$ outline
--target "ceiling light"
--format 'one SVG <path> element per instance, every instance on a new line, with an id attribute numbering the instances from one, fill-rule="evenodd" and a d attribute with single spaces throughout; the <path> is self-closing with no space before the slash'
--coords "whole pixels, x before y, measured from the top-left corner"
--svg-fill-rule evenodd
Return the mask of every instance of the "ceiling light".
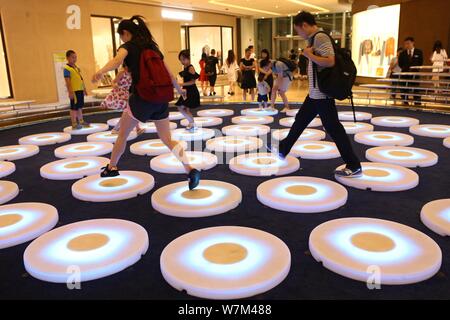
<path id="1" fill-rule="evenodd" d="M 289 2 L 297 4 L 311 8 L 319 10 L 323 12 L 329 12 L 330 10 L 311 4 L 308 3 L 303 1 L 295 0 L 288 0 Z"/>
<path id="2" fill-rule="evenodd" d="M 162 18 L 168 19 L 172 19 L 186 21 L 192 21 L 193 19 L 193 13 L 188 11 L 182 11 L 166 9 L 162 9 L 161 14 Z"/>
<path id="3" fill-rule="evenodd" d="M 280 16 L 281 14 L 274 12 L 267 11 L 246 7 L 224 3 L 216 0 L 210 0 L 209 3 L 221 6 L 231 7 L 232 8 L 250 11 L 255 12 L 262 13 L 270 15 Z"/>

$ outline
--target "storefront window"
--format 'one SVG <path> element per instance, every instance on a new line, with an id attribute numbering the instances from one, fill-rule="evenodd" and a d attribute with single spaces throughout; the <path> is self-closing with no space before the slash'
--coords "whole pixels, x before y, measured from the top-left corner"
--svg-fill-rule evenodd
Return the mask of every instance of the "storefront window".
<path id="1" fill-rule="evenodd" d="M 2 27 L 1 18 L 0 20 L 0 38 L 1 36 L 0 43 L 0 98 L 11 98 L 12 96 L 8 66 L 7 62 L 7 58 L 5 45 L 5 41 Z"/>
<path id="2" fill-rule="evenodd" d="M 257 49 L 259 53 L 262 49 L 267 49 L 272 52 L 272 19 L 257 19 L 256 21 L 257 45 L 256 49 Z"/>
<path id="3" fill-rule="evenodd" d="M 283 17 L 279 18 L 276 18 L 276 36 L 280 37 L 285 36 L 292 35 L 292 24 L 291 17 Z"/>

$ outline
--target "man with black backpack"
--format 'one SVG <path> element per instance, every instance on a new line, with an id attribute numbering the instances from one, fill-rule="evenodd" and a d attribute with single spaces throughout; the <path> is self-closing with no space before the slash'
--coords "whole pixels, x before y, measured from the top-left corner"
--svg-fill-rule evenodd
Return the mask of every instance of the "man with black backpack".
<path id="1" fill-rule="evenodd" d="M 299 111 L 287 137 L 281 141 L 278 148 L 270 147 L 271 151 L 278 154 L 281 158 L 285 158 L 308 124 L 319 114 L 324 128 L 334 141 L 346 165 L 344 169 L 335 171 L 335 175 L 347 177 L 356 177 L 362 174 L 361 164 L 354 152 L 349 138 L 339 120 L 334 98 L 343 99 L 351 96 L 351 90 L 356 74 L 356 69 L 350 58 L 342 51 L 334 47 L 331 37 L 319 29 L 312 14 L 308 12 L 303 11 L 294 18 L 294 28 L 301 37 L 308 39 L 309 47 L 304 49 L 303 53 L 309 60 L 308 72 L 309 82 L 309 93 Z"/>

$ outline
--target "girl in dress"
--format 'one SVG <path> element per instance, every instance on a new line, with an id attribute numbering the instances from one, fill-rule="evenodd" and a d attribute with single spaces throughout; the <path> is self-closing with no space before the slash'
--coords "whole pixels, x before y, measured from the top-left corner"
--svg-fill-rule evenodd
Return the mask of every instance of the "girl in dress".
<path id="1" fill-rule="evenodd" d="M 247 48 L 245 51 L 245 56 L 241 59 L 240 64 L 240 68 L 242 71 L 242 80 L 241 87 L 243 91 L 243 100 L 246 101 L 247 89 L 251 95 L 251 101 L 253 101 L 255 97 L 255 91 L 256 85 L 255 72 L 256 66 L 255 59 L 251 58 L 251 49 Z"/>
<path id="2" fill-rule="evenodd" d="M 430 60 L 432 62 L 433 66 L 432 72 L 437 73 L 437 74 L 432 77 L 432 81 L 433 80 L 439 81 L 439 73 L 444 71 L 444 68 L 443 68 L 446 64 L 448 57 L 446 50 L 442 47 L 442 42 L 438 40 L 434 43 L 433 50 Z M 437 89 L 440 83 L 436 82 L 435 82 L 434 85 Z M 435 94 L 439 92 L 439 90 L 435 90 Z"/>
<path id="3" fill-rule="evenodd" d="M 229 83 L 229 90 L 228 94 L 230 95 L 234 95 L 235 93 L 235 86 L 237 79 L 237 72 L 238 66 L 236 62 L 235 54 L 234 54 L 233 50 L 229 50 L 228 52 L 228 56 L 223 67 L 227 75 L 227 76 Z"/>
<path id="4" fill-rule="evenodd" d="M 201 60 L 199 61 L 200 69 L 201 67 L 200 73 L 200 77 L 199 79 L 201 83 L 202 92 L 204 96 L 207 96 L 208 79 L 208 76 L 206 75 L 205 68 L 206 64 L 207 56 L 205 52 L 203 52 L 201 56 Z"/>

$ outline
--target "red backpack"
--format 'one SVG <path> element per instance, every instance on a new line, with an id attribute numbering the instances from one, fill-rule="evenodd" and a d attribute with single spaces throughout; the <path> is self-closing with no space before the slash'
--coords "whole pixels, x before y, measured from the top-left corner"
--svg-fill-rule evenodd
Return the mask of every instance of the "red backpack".
<path id="1" fill-rule="evenodd" d="M 141 54 L 140 61 L 140 76 L 136 88 L 138 95 L 145 101 L 156 103 L 166 103 L 172 101 L 174 96 L 172 80 L 159 53 L 150 49 L 144 49 Z"/>

